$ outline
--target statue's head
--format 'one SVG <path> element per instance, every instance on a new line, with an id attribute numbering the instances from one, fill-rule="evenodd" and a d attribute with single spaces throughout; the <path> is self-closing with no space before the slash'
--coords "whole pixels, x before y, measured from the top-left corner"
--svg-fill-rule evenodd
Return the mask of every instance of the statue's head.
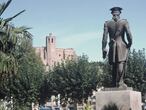
<path id="1" fill-rule="evenodd" d="M 118 16 L 120 16 L 122 8 L 120 7 L 114 7 L 110 9 L 111 11 L 112 16 L 113 14 L 113 18 L 116 22 L 120 17 Z"/>

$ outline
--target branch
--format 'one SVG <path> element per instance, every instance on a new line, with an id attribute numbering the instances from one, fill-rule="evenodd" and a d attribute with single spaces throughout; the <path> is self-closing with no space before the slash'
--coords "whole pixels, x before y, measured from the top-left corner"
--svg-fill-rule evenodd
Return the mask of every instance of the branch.
<path id="1" fill-rule="evenodd" d="M 26 11 L 24 10 L 22 10 L 22 11 L 16 14 L 12 17 L 5 19 L 4 18 L 5 23 L 9 22 L 10 21 L 22 13 Z"/>
<path id="2" fill-rule="evenodd" d="M 0 13 L 0 17 L 6 9 L 8 7 L 12 0 L 10 0 L 5 4 L 4 2 L 1 6 Z"/>

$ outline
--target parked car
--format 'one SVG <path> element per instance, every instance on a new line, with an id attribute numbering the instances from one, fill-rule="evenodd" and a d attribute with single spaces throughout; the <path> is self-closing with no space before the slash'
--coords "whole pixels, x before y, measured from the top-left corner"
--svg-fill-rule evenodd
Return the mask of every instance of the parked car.
<path id="1" fill-rule="evenodd" d="M 53 110 L 60 110 L 60 108 L 58 107 L 53 107 Z"/>
<path id="2" fill-rule="evenodd" d="M 146 103 L 143 103 L 142 108 L 142 110 L 146 110 Z"/>
<path id="3" fill-rule="evenodd" d="M 143 110 L 146 110 L 146 105 L 145 104 L 143 108 L 145 109 Z"/>
<path id="4" fill-rule="evenodd" d="M 51 106 L 40 106 L 39 110 L 53 110 Z"/>

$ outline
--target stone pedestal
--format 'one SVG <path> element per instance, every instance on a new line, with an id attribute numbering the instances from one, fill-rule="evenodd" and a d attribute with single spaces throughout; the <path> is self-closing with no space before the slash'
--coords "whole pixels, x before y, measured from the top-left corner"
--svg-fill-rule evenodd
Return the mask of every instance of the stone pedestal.
<path id="1" fill-rule="evenodd" d="M 96 93 L 96 110 L 142 110 L 141 105 L 141 93 L 136 91 L 130 90 L 111 90 L 109 91 L 101 91 Z M 106 109 L 108 108 L 114 108 L 112 109 Z M 116 109 L 117 108 L 119 109 Z"/>

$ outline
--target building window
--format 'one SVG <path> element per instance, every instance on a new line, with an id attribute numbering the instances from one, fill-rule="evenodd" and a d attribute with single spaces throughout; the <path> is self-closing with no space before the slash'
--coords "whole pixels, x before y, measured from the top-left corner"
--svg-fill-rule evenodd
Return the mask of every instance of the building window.
<path id="1" fill-rule="evenodd" d="M 53 44 L 53 37 L 51 41 Z"/>

